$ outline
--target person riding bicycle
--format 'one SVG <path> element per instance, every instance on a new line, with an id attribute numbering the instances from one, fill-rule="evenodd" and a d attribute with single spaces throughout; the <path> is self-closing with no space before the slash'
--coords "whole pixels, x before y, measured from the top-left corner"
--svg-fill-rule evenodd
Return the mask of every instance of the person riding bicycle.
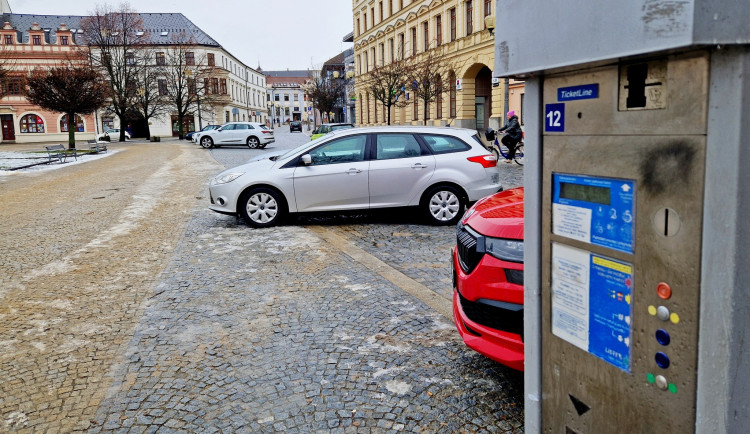
<path id="1" fill-rule="evenodd" d="M 517 117 L 514 110 L 510 110 L 507 114 L 507 123 L 497 131 L 506 131 L 501 140 L 504 145 L 508 148 L 508 156 L 504 162 L 509 163 L 514 159 L 517 144 L 523 139 L 523 133 Z"/>

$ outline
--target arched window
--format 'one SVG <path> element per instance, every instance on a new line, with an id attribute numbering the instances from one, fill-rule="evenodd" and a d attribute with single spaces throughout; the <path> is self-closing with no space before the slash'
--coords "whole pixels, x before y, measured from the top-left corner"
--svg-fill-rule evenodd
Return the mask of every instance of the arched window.
<path id="1" fill-rule="evenodd" d="M 450 71 L 449 76 L 450 85 L 449 96 L 449 114 L 450 118 L 456 118 L 456 77 L 454 71 Z"/>
<path id="2" fill-rule="evenodd" d="M 42 118 L 35 114 L 27 114 L 21 118 L 20 123 L 20 127 L 21 133 L 44 133 L 45 129 L 44 122 Z"/>
<path id="3" fill-rule="evenodd" d="M 439 74 L 436 74 L 435 78 L 436 94 L 436 118 L 440 120 L 443 116 L 443 87 L 442 80 Z"/>
<path id="4" fill-rule="evenodd" d="M 76 115 L 76 127 L 75 132 L 85 132 L 84 122 L 82 118 L 78 115 Z M 63 115 L 60 121 L 60 132 L 68 132 L 68 122 L 67 115 Z"/>

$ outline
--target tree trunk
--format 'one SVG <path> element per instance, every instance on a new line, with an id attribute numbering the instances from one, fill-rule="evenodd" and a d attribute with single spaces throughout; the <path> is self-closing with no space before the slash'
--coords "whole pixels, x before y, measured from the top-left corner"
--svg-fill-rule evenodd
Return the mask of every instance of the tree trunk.
<path id="1" fill-rule="evenodd" d="M 76 126 L 75 121 L 75 113 L 67 113 L 68 125 L 68 139 L 69 149 L 75 149 L 76 146 L 75 141 L 75 130 Z"/>
<path id="2" fill-rule="evenodd" d="M 183 140 L 184 136 L 184 114 L 180 113 L 178 113 L 178 138 L 179 140 Z"/>
<path id="3" fill-rule="evenodd" d="M 126 126 L 125 119 L 124 115 L 119 115 L 118 117 L 120 122 L 120 126 L 119 137 L 118 141 L 121 142 L 125 142 L 125 130 Z M 124 109 L 122 112 L 124 113 Z"/>
<path id="4" fill-rule="evenodd" d="M 149 141 L 150 139 L 150 128 L 148 118 L 145 119 L 146 136 L 146 140 Z"/>

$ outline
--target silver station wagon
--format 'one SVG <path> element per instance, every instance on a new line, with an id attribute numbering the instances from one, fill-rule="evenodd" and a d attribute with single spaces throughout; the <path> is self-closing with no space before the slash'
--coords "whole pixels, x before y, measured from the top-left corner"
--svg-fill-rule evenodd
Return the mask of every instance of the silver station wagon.
<path id="1" fill-rule="evenodd" d="M 467 205 L 501 189 L 496 157 L 485 148 L 473 130 L 441 127 L 392 126 L 339 130 L 280 155 L 271 153 L 220 173 L 210 183 L 210 209 L 223 214 L 240 215 L 252 227 L 272 227 L 289 213 L 360 210 L 405 207 L 416 207 L 431 224 L 446 225 L 457 223 Z"/>

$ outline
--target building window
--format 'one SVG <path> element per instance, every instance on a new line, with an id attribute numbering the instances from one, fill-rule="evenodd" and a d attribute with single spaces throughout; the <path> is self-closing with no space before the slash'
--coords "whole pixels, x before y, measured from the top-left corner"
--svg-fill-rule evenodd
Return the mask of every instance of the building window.
<path id="1" fill-rule="evenodd" d="M 394 43 L 393 38 L 388 39 L 389 49 L 390 54 L 389 55 L 390 61 L 391 63 L 394 62 L 395 55 L 394 52 Z"/>
<path id="2" fill-rule="evenodd" d="M 288 102 L 289 100 L 289 95 L 290 94 L 286 93 L 284 95 L 284 101 Z"/>
<path id="3" fill-rule="evenodd" d="M 429 24 L 426 20 L 423 24 L 423 37 L 424 51 L 428 50 L 430 45 L 429 38 Z"/>
<path id="4" fill-rule="evenodd" d="M 212 94 L 219 94 L 219 82 L 218 78 L 212 78 L 211 81 L 211 86 Z"/>
<path id="5" fill-rule="evenodd" d="M 453 8 L 449 10 L 450 20 L 450 40 L 451 42 L 456 40 L 456 10 L 457 9 Z"/>
<path id="6" fill-rule="evenodd" d="M 11 35 L 4 35 L 4 43 L 7 45 L 12 45 L 13 43 L 13 36 Z"/>
<path id="7" fill-rule="evenodd" d="M 360 35 L 362 34 L 360 20 L 358 17 L 356 21 L 357 25 L 356 26 L 357 30 L 357 34 Z"/>
<path id="8" fill-rule="evenodd" d="M 22 95 L 23 88 L 22 85 L 23 77 L 19 76 L 9 76 L 3 85 L 4 89 L 6 95 Z"/>
<path id="9" fill-rule="evenodd" d="M 134 53 L 130 52 L 129 52 L 125 54 L 126 65 L 133 65 L 135 64 L 135 60 Z"/>
<path id="10" fill-rule="evenodd" d="M 162 96 L 167 95 L 168 91 L 167 90 L 167 84 L 166 79 L 160 79 L 157 81 L 158 85 L 158 94 Z"/>
<path id="11" fill-rule="evenodd" d="M 278 93 L 274 95 L 274 101 L 278 101 L 276 102 L 280 101 L 280 96 Z"/>
<path id="12" fill-rule="evenodd" d="M 466 27 L 467 35 L 469 35 L 473 33 L 473 2 L 474 1 L 470 0 L 466 2 Z"/>
<path id="13" fill-rule="evenodd" d="M 439 45 L 438 46 L 442 44 L 442 22 L 441 15 L 437 15 L 435 20 L 436 28 L 436 45 Z"/>
<path id="14" fill-rule="evenodd" d="M 45 129 L 44 122 L 42 118 L 34 114 L 29 114 L 22 117 L 20 121 L 20 127 L 21 133 L 44 133 Z"/>
<path id="15" fill-rule="evenodd" d="M 207 53 L 207 62 L 208 66 L 215 66 L 215 57 L 214 53 Z"/>
<path id="16" fill-rule="evenodd" d="M 385 55 L 385 48 L 383 43 L 381 43 L 379 47 L 380 49 L 380 66 L 382 66 L 384 65 Z"/>
<path id="17" fill-rule="evenodd" d="M 388 12 L 389 10 L 389 16 L 393 15 L 393 0 L 389 0 L 389 7 Z"/>
<path id="18" fill-rule="evenodd" d="M 366 97 L 367 111 L 367 116 L 366 116 L 368 125 L 370 122 L 370 97 L 369 92 Z"/>
<path id="19" fill-rule="evenodd" d="M 417 31 L 416 27 L 412 27 L 411 32 L 412 51 L 411 55 L 415 55 L 417 52 Z"/>
<path id="20" fill-rule="evenodd" d="M 220 94 L 225 95 L 227 94 L 227 80 L 223 78 L 221 79 L 220 80 L 220 90 L 219 88 Z"/>
<path id="21" fill-rule="evenodd" d="M 35 45 L 41 45 L 41 35 L 33 35 L 32 38 L 32 44 Z"/>
<path id="22" fill-rule="evenodd" d="M 371 50 L 371 55 L 373 68 L 375 68 L 377 66 L 377 62 L 376 57 L 375 47 L 374 46 Z"/>
<path id="23" fill-rule="evenodd" d="M 60 121 L 60 132 L 68 132 L 68 114 L 63 115 Z M 76 122 L 76 127 L 75 131 L 80 132 L 84 132 L 85 129 L 83 119 L 78 115 L 75 116 Z"/>
<path id="24" fill-rule="evenodd" d="M 185 52 L 185 64 L 188 66 L 193 66 L 195 65 L 195 61 L 194 52 Z"/>
<path id="25" fill-rule="evenodd" d="M 413 103 L 413 120 L 418 120 L 418 98 L 416 98 L 416 95 L 415 95 Z"/>
<path id="26" fill-rule="evenodd" d="M 375 20 L 374 22 L 375 14 L 375 10 L 373 6 L 370 11 L 371 15 L 370 19 L 371 21 L 371 27 L 374 27 L 375 25 Z"/>
<path id="27" fill-rule="evenodd" d="M 374 102 L 374 119 L 377 124 L 378 121 L 378 103 L 377 98 Z"/>
<path id="28" fill-rule="evenodd" d="M 450 70 L 449 77 L 449 82 L 450 80 L 449 87 L 449 118 L 456 118 L 456 77 L 454 72 Z"/>
<path id="29" fill-rule="evenodd" d="M 484 17 L 490 16 L 491 14 L 491 5 L 492 1 L 490 0 L 484 0 Z"/>
<path id="30" fill-rule="evenodd" d="M 358 55 L 357 58 L 357 62 L 358 74 L 361 74 L 362 72 L 362 66 L 361 59 L 361 55 Z"/>
<path id="31" fill-rule="evenodd" d="M 382 1 L 380 2 L 379 3 L 380 21 L 383 21 L 384 17 L 384 12 L 383 3 Z"/>
<path id="32" fill-rule="evenodd" d="M 364 31 L 366 32 L 368 28 L 367 21 L 367 12 L 363 13 L 364 27 Z"/>
<path id="33" fill-rule="evenodd" d="M 67 36 L 60 36 L 60 45 L 66 46 L 69 45 L 69 37 Z"/>
<path id="34" fill-rule="evenodd" d="M 300 101 L 299 100 L 299 94 L 297 94 L 295 93 L 293 97 L 293 100 L 296 102 Z"/>
<path id="35" fill-rule="evenodd" d="M 404 37 L 404 33 L 400 33 L 398 36 L 398 44 L 399 50 L 398 55 L 399 59 L 403 59 L 405 54 Z"/>
<path id="36" fill-rule="evenodd" d="M 440 75 L 436 74 L 435 78 L 436 100 L 436 118 L 440 120 L 443 116 L 442 107 L 443 100 L 443 96 L 442 87 L 443 89 L 442 79 Z"/>
<path id="37" fill-rule="evenodd" d="M 159 66 L 164 66 L 166 65 L 165 58 L 165 53 L 163 52 L 157 52 L 156 55 L 156 65 Z"/>
<path id="38" fill-rule="evenodd" d="M 191 95 L 196 95 L 197 93 L 197 89 L 196 80 L 194 79 L 188 79 L 187 81 L 188 93 Z"/>
<path id="39" fill-rule="evenodd" d="M 365 50 L 364 54 L 364 58 L 365 72 L 367 72 L 369 71 L 368 54 Z"/>

